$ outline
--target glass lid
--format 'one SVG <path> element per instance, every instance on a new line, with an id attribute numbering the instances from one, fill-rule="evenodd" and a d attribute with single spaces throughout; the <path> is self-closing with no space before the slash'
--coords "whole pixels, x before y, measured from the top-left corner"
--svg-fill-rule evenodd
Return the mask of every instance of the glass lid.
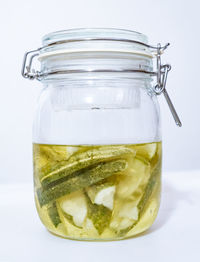
<path id="1" fill-rule="evenodd" d="M 115 52 L 132 53 L 152 57 L 152 52 L 149 47 L 147 37 L 141 33 L 129 30 L 106 28 L 82 28 L 78 29 L 73 29 L 54 32 L 50 33 L 46 35 L 42 38 L 42 42 L 43 46 L 40 52 L 40 60 L 48 56 L 62 54 L 78 52 Z"/>

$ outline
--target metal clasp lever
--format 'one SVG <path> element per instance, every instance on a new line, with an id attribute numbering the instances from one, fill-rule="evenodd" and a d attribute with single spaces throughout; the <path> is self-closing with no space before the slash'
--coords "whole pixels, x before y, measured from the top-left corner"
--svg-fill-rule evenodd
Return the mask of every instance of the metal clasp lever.
<path id="1" fill-rule="evenodd" d="M 41 49 L 36 49 L 38 50 L 33 50 L 25 53 L 23 60 L 21 73 L 24 78 L 29 78 L 27 79 L 34 80 L 35 78 L 39 78 L 40 75 L 38 71 L 35 71 L 32 67 L 33 58 L 39 55 L 39 50 Z M 28 55 L 32 54 L 31 55 L 31 56 Z"/>
<path id="2" fill-rule="evenodd" d="M 171 100 L 166 89 L 166 85 L 168 73 L 171 69 L 171 67 L 169 64 L 161 65 L 161 48 L 160 44 L 158 44 L 157 55 L 157 84 L 154 88 L 155 93 L 159 96 L 162 92 L 163 93 L 172 115 L 177 126 L 181 127 L 182 125 L 182 124 L 179 117 Z"/>

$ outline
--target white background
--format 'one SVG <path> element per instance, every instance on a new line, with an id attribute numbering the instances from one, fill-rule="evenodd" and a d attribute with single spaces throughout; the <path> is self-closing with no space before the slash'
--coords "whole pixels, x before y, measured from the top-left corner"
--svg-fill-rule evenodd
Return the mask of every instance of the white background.
<path id="1" fill-rule="evenodd" d="M 163 98 L 159 98 L 161 106 L 163 129 L 164 159 L 164 171 L 175 171 L 200 169 L 199 153 L 200 143 L 199 135 L 200 131 L 200 110 L 199 101 L 200 97 L 199 74 L 199 45 L 200 5 L 198 0 L 183 1 L 179 0 L 105 0 L 71 0 L 43 1 L 39 0 L 29 1 L 25 0 L 11 1 L 1 1 L 0 14 L 0 31 L 1 35 L 0 48 L 0 88 L 1 92 L 0 99 L 0 135 L 1 139 L 0 148 L 0 183 L 30 182 L 32 178 L 32 139 L 31 134 L 33 113 L 37 98 L 41 88 L 40 82 L 35 81 L 31 82 L 22 78 L 20 72 L 23 55 L 25 51 L 41 47 L 41 37 L 48 32 L 65 29 L 85 27 L 111 27 L 135 30 L 148 35 L 151 44 L 171 42 L 171 46 L 164 57 L 165 61 L 171 63 L 173 69 L 169 76 L 168 85 L 168 90 L 183 123 L 183 128 L 176 127 Z"/>

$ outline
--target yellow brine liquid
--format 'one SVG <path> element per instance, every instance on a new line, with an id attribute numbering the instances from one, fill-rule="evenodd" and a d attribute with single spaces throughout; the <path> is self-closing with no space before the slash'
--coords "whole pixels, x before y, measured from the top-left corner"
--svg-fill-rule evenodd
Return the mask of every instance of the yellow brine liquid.
<path id="1" fill-rule="evenodd" d="M 82 240 L 112 240 L 128 238 L 144 231 L 150 227 L 155 219 L 159 208 L 160 196 L 161 154 L 161 142 L 153 142 L 155 143 L 116 145 L 82 145 L 78 146 L 35 144 L 33 146 L 35 195 L 37 209 L 41 220 L 48 230 L 56 235 L 68 238 Z"/>

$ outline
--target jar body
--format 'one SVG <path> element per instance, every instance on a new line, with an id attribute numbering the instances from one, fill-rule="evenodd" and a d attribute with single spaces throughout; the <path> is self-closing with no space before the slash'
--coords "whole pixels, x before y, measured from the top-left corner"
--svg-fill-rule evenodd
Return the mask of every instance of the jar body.
<path id="1" fill-rule="evenodd" d="M 41 220 L 50 232 L 63 237 L 81 240 L 113 240 L 127 238 L 142 232 L 151 226 L 156 217 L 160 201 L 161 147 L 160 120 L 159 111 L 156 97 L 151 90 L 150 79 L 108 75 L 92 76 L 78 76 L 60 81 L 52 81 L 46 85 L 41 94 L 33 125 L 33 149 L 35 196 L 37 209 Z"/>

